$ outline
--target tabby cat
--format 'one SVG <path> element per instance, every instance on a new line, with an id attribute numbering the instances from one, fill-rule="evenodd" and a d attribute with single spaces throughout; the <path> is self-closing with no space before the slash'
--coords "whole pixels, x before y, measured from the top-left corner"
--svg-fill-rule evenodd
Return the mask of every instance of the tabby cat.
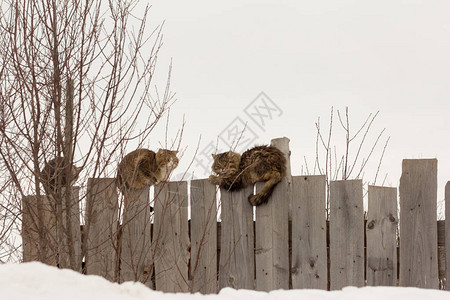
<path id="1" fill-rule="evenodd" d="M 63 187 L 67 185 L 72 186 L 78 178 L 80 172 L 82 168 L 72 165 L 71 170 L 71 177 L 67 179 L 65 167 L 63 164 L 65 158 L 59 157 L 61 158 L 55 158 L 47 162 L 41 172 L 41 181 L 45 191 L 47 195 L 51 195 L 57 193 L 57 188 L 58 180 L 61 180 L 61 186 Z M 60 166 L 57 165 L 59 161 Z"/>
<path id="2" fill-rule="evenodd" d="M 212 167 L 212 171 L 217 175 L 212 175 L 208 178 L 212 183 L 230 191 L 238 190 L 252 184 L 265 181 L 263 188 L 255 195 L 249 195 L 248 200 L 252 205 L 257 206 L 267 202 L 276 184 L 282 180 L 286 175 L 286 160 L 282 152 L 278 149 L 272 146 L 257 146 L 246 151 L 241 155 L 231 151 L 219 154 L 212 154 L 214 161 Z"/>
<path id="3" fill-rule="evenodd" d="M 140 189 L 167 180 L 170 174 L 178 165 L 179 160 L 176 156 L 178 151 L 159 149 L 156 153 L 150 150 L 141 148 L 127 154 L 123 159 L 118 166 L 117 177 L 117 181 L 120 189 L 124 194 L 127 190 L 136 189 Z"/>

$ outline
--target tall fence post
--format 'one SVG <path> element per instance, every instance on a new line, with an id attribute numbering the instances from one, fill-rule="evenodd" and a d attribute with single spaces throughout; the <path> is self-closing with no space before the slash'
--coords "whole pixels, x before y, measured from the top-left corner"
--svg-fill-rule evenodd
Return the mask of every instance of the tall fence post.
<path id="1" fill-rule="evenodd" d="M 118 247 L 118 196 L 115 182 L 115 178 L 89 178 L 87 184 L 86 207 L 86 221 L 84 233 L 85 260 L 86 264 L 85 268 L 86 274 L 99 275 L 111 281 L 118 281 L 119 254 Z"/>
<path id="2" fill-rule="evenodd" d="M 362 180 L 346 180 L 344 181 L 332 181 L 330 184 L 330 290 L 336 290 L 341 289 L 346 286 L 355 286 L 360 287 L 364 286 L 364 218 L 363 201 Z"/>
<path id="3" fill-rule="evenodd" d="M 188 222 L 187 209 L 188 205 L 187 182 L 164 182 L 155 186 L 154 215 L 153 245 L 155 268 L 155 283 L 157 291 L 170 292 L 189 292 L 188 263 L 190 256 L 189 249 L 190 245 L 188 233 Z"/>
<path id="4" fill-rule="evenodd" d="M 151 248 L 152 244 L 151 237 L 150 209 L 149 196 L 149 187 L 137 190 L 130 190 L 124 197 L 123 220 L 121 229 L 121 233 L 120 248 L 121 246 L 120 274 L 121 282 L 126 281 L 138 281 L 144 283 L 147 287 L 152 287 L 151 277 L 153 264 L 152 265 Z"/>
<path id="5" fill-rule="evenodd" d="M 366 273 L 367 275 L 367 285 L 374 286 L 396 286 L 397 282 L 397 229 L 398 225 L 397 202 L 397 189 L 393 188 L 373 186 L 368 186 L 368 217 L 366 227 L 367 251 Z"/>
<path id="6" fill-rule="evenodd" d="M 402 165 L 402 174 L 400 182 L 400 285 L 424 288 L 434 288 L 439 288 L 438 273 L 437 228 L 437 159 L 404 159 Z"/>
<path id="7" fill-rule="evenodd" d="M 326 178 L 323 174 L 316 176 L 292 176 L 293 189 L 292 218 L 292 287 L 295 289 L 302 288 L 327 290 L 327 256 L 326 233 Z"/>
<path id="8" fill-rule="evenodd" d="M 267 203 L 256 207 L 255 248 L 256 280 L 256 289 L 262 291 L 268 291 L 278 289 L 289 289 L 289 247 L 288 212 L 292 194 L 290 193 L 291 186 L 289 177 L 285 177 L 275 188 L 271 197 Z M 282 151 L 288 162 L 290 157 L 289 144 L 289 138 L 281 138 L 272 140 L 271 144 Z M 255 188 L 259 190 L 264 183 L 258 183 Z"/>
<path id="9" fill-rule="evenodd" d="M 221 189 L 221 241 L 219 271 L 219 290 L 225 287 L 231 287 L 235 289 L 255 289 L 254 277 L 255 273 L 254 267 L 255 267 L 253 212 L 253 206 L 247 201 L 248 195 L 253 194 L 253 186 L 249 186 L 239 191 L 231 192 Z"/>
<path id="10" fill-rule="evenodd" d="M 191 203 L 191 261 L 190 265 L 192 282 L 191 292 L 199 292 L 206 294 L 217 293 L 217 223 L 216 186 L 212 184 L 206 179 L 200 180 L 192 180 L 190 197 Z"/>

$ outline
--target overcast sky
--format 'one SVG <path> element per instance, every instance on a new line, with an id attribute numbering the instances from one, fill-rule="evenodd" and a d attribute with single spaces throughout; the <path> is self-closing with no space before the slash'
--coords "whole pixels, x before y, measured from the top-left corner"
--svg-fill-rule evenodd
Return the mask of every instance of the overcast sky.
<path id="1" fill-rule="evenodd" d="M 171 135 L 179 128 L 183 114 L 186 121 L 182 147 L 187 148 L 177 172 L 184 172 L 191 161 L 200 136 L 199 152 L 190 169 L 198 177 L 206 177 L 209 171 L 208 159 L 211 144 L 224 151 L 233 138 L 233 132 L 248 125 L 242 140 L 254 144 L 270 143 L 270 139 L 283 136 L 289 137 L 292 154 L 291 160 L 293 175 L 301 175 L 305 156 L 311 170 L 314 164 L 316 134 L 315 123 L 320 116 L 322 129 L 327 133 L 331 106 L 335 109 L 333 145 L 337 147 L 338 156 L 344 152 L 344 137 L 337 118 L 336 110 L 345 111 L 345 106 L 349 108 L 351 129 L 354 133 L 370 113 L 380 112 L 372 127 L 362 157 L 366 156 L 381 129 L 386 129 L 372 157 L 372 164 L 367 165 L 364 180 L 372 183 L 386 138 L 390 137 L 377 183 L 381 184 L 386 173 L 385 186 L 399 186 L 402 158 L 438 158 L 438 199 L 444 199 L 444 185 L 450 178 L 450 32 L 450 1 L 234 1 L 205 1 L 157 0 L 151 2 L 150 18 L 152 27 L 164 21 L 164 44 L 159 59 L 158 78 L 165 75 L 169 61 L 173 59 L 172 88 L 178 99 L 171 111 Z M 158 127 L 153 136 L 153 142 L 163 141 L 163 127 Z M 356 153 L 357 142 L 350 151 Z"/>

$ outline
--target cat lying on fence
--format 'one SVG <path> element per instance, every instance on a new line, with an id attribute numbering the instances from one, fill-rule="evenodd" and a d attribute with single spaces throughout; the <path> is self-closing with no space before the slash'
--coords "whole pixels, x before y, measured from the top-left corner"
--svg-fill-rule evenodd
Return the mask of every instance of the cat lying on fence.
<path id="1" fill-rule="evenodd" d="M 170 174 L 178 165 L 179 160 L 176 155 L 178 151 L 159 149 L 156 153 L 147 149 L 138 149 L 127 154 L 118 165 L 117 178 L 117 183 L 119 188 L 123 194 L 130 190 L 141 189 L 147 186 L 153 185 L 167 180 Z"/>
<path id="2" fill-rule="evenodd" d="M 270 146 L 257 146 L 246 151 L 241 155 L 231 151 L 219 154 L 212 154 L 214 161 L 212 167 L 212 171 L 216 174 L 209 177 L 210 182 L 230 191 L 238 190 L 252 184 L 265 181 L 263 188 L 255 195 L 249 195 L 248 200 L 252 205 L 256 206 L 267 202 L 276 184 L 282 180 L 286 175 L 286 160 L 282 152 L 277 148 Z"/>
<path id="3" fill-rule="evenodd" d="M 64 187 L 68 185 L 72 186 L 78 178 L 80 172 L 82 168 L 74 165 L 71 166 L 71 173 L 69 179 L 66 175 L 65 165 L 63 165 L 64 159 L 60 157 L 59 159 L 55 158 L 47 162 L 41 172 L 41 181 L 45 191 L 48 196 L 53 195 L 58 192 L 57 189 L 58 181 L 60 180 L 61 187 Z M 58 163 L 60 164 L 58 167 Z"/>

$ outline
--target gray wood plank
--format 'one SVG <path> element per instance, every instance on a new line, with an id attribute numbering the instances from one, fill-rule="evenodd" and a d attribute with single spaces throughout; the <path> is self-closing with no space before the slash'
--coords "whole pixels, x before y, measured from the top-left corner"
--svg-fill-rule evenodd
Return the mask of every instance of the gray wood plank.
<path id="1" fill-rule="evenodd" d="M 448 284 L 447 282 L 446 290 L 450 290 L 450 181 L 448 181 L 445 187 L 445 246 L 446 268 L 446 277 Z"/>
<path id="2" fill-rule="evenodd" d="M 210 183 L 208 179 L 202 179 L 200 180 L 192 180 L 190 188 L 191 218 L 191 254 L 190 273 L 192 281 L 191 292 L 200 292 L 203 294 L 217 293 L 217 214 L 216 195 L 217 193 L 216 186 Z"/>
<path id="3" fill-rule="evenodd" d="M 51 204 L 49 197 L 41 195 L 39 199 L 34 195 L 24 197 L 22 201 L 22 234 L 23 256 L 23 262 L 39 261 L 49 265 L 56 266 L 57 263 L 56 227 L 55 209 Z M 44 226 L 44 245 L 40 245 L 39 230 L 42 223 Z M 40 223 L 38 211 L 39 207 L 38 202 L 40 202 L 42 211 L 41 211 L 43 220 Z"/>
<path id="4" fill-rule="evenodd" d="M 355 286 L 360 287 L 364 286 L 364 220 L 363 201 L 362 180 L 346 180 L 344 181 L 332 181 L 330 184 L 330 290 L 336 290 L 341 289 L 346 286 Z"/>
<path id="5" fill-rule="evenodd" d="M 148 287 L 152 286 L 151 280 L 152 270 L 152 256 L 151 247 L 152 243 L 151 238 L 150 208 L 149 201 L 149 187 L 138 190 L 130 190 L 124 197 L 124 202 L 122 224 L 121 229 L 121 244 L 120 281 L 136 281 L 144 283 Z"/>
<path id="6" fill-rule="evenodd" d="M 253 185 L 239 191 L 231 192 L 221 189 L 221 242 L 219 270 L 219 289 L 226 287 L 231 287 L 235 289 L 255 289 L 254 237 L 253 218 L 253 206 L 248 202 L 247 198 L 253 191 Z"/>
<path id="7" fill-rule="evenodd" d="M 62 202 L 62 214 L 63 212 L 62 224 L 65 231 L 63 242 L 60 248 L 59 259 L 59 265 L 68 268 L 72 268 L 80 273 L 82 265 L 81 245 L 80 214 L 80 199 L 79 194 L 80 188 L 77 186 L 73 186 L 70 193 L 71 197 L 69 203 L 69 208 L 66 208 L 67 204 L 64 198 Z M 73 262 L 76 264 L 72 267 L 70 255 L 74 255 Z M 72 241 L 69 241 L 69 230 Z M 62 194 L 65 195 L 64 188 Z M 70 222 L 70 226 L 68 226 L 68 221 Z"/>
<path id="8" fill-rule="evenodd" d="M 289 148 L 289 142 L 290 142 L 289 138 L 283 137 L 281 138 L 276 138 L 271 140 L 271 146 L 273 146 L 279 149 L 284 153 L 286 160 L 286 175 L 285 179 L 287 188 L 288 210 L 288 218 L 290 222 L 292 219 L 292 209 L 293 195 L 292 197 L 293 190 L 292 179 L 291 166 L 290 155 L 291 157 L 291 152 Z"/>
<path id="9" fill-rule="evenodd" d="M 164 182 L 155 186 L 154 215 L 153 245 L 155 268 L 155 284 L 157 290 L 165 292 L 185 292 L 189 291 L 188 266 L 190 255 L 189 249 L 190 245 L 188 233 L 188 221 L 187 208 L 188 204 L 187 187 L 187 182 Z"/>
<path id="10" fill-rule="evenodd" d="M 439 288 L 438 273 L 437 228 L 437 159 L 404 159 L 402 165 L 402 174 L 400 182 L 400 286 L 410 286 L 422 288 Z"/>
<path id="11" fill-rule="evenodd" d="M 438 288 L 442 289 L 444 288 L 446 281 L 446 264 L 445 243 L 445 220 L 438 220 L 437 223 L 438 248 L 438 271 L 440 287 Z"/>
<path id="12" fill-rule="evenodd" d="M 327 256 L 326 233 L 326 178 L 323 174 L 316 176 L 292 176 L 293 187 L 292 222 L 292 287 L 295 289 L 321 289 L 326 290 L 328 281 L 327 276 Z"/>
<path id="13" fill-rule="evenodd" d="M 85 243 L 86 247 L 86 274 L 99 275 L 111 281 L 117 281 L 118 277 L 118 203 L 118 196 L 114 178 L 89 178 L 87 186 L 86 205 Z"/>
<path id="14" fill-rule="evenodd" d="M 292 193 L 290 192 L 291 186 L 288 178 L 284 178 L 275 188 L 271 197 L 267 203 L 256 207 L 255 244 L 256 286 L 256 290 L 265 291 L 269 291 L 277 289 L 289 289 L 289 235 L 288 214 L 289 204 L 291 201 Z M 284 153 L 287 160 L 289 160 L 289 139 L 283 138 L 274 140 L 271 143 L 278 148 Z M 257 183 L 256 188 L 257 192 L 261 188 L 264 183 Z"/>
<path id="15" fill-rule="evenodd" d="M 367 264 L 366 268 L 367 276 L 367 285 L 374 286 L 397 286 L 397 231 L 398 225 L 397 202 L 397 189 L 395 188 L 372 186 L 368 186 L 368 217 L 366 227 L 367 251 Z"/>

